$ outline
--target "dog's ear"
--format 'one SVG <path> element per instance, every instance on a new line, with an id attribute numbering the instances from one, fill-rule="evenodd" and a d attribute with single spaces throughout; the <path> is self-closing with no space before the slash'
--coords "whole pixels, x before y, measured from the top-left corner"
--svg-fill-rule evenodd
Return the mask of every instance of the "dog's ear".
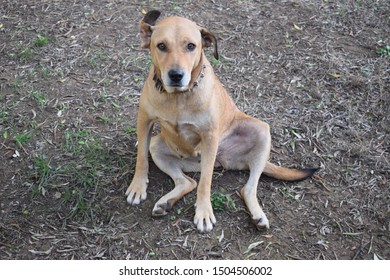
<path id="1" fill-rule="evenodd" d="M 152 33 L 153 28 L 152 28 L 155 24 L 158 18 L 161 14 L 161 12 L 157 10 L 152 10 L 145 14 L 144 18 L 140 21 L 139 28 L 141 40 L 141 47 L 144 48 L 149 48 L 150 44 L 150 40 Z"/>
<path id="2" fill-rule="evenodd" d="M 213 56 L 218 60 L 219 58 L 217 42 L 216 36 L 207 30 L 208 29 L 201 28 L 200 32 L 201 32 L 203 44 L 203 47 L 210 47 L 212 44 L 214 48 Z"/>

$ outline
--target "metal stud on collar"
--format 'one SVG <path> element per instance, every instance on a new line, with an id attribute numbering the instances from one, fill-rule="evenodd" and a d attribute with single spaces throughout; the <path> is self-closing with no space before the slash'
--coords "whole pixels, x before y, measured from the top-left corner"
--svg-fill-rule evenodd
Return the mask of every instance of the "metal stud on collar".
<path id="1" fill-rule="evenodd" d="M 206 67 L 206 65 L 203 65 L 200 73 L 196 81 L 194 82 L 193 87 L 193 88 L 189 90 L 191 91 L 192 89 L 198 86 L 201 80 L 204 76 L 204 71 Z"/>

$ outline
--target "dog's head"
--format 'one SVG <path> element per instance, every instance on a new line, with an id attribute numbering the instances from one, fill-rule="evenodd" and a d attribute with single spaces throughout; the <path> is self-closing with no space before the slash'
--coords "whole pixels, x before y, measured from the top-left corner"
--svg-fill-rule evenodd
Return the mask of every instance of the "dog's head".
<path id="1" fill-rule="evenodd" d="M 164 89 L 169 93 L 182 92 L 187 91 L 200 73 L 203 52 L 203 48 L 214 45 L 214 57 L 218 60 L 218 54 L 216 37 L 206 29 L 200 27 L 195 23 L 187 19 L 180 17 L 169 17 L 162 20 L 156 24 L 157 20 L 161 13 L 155 10 L 147 13 L 140 23 L 140 34 L 143 48 L 149 48 L 151 53 L 153 63 L 155 67 L 156 73 L 163 84 Z"/>

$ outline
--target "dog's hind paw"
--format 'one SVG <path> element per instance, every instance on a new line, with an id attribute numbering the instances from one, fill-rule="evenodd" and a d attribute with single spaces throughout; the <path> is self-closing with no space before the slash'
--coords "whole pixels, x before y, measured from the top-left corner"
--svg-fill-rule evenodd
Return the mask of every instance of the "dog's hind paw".
<path id="1" fill-rule="evenodd" d="M 167 215 L 169 210 L 172 208 L 173 204 L 174 203 L 170 200 L 166 201 L 168 202 L 161 203 L 157 202 L 154 207 L 152 213 L 152 215 L 158 217 Z"/>
<path id="2" fill-rule="evenodd" d="M 268 229 L 269 229 L 269 222 L 264 213 L 260 218 L 253 218 L 252 220 L 258 230 L 262 231 Z"/>

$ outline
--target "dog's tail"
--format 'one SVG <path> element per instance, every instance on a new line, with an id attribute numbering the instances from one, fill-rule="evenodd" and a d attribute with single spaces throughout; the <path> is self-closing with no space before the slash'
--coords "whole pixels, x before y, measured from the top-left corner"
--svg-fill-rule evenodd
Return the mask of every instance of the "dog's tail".
<path id="1" fill-rule="evenodd" d="M 263 174 L 270 177 L 281 180 L 290 181 L 300 181 L 312 176 L 319 168 L 297 169 L 292 169 L 279 166 L 276 165 L 269 162 L 267 162 L 265 167 L 263 171 Z"/>

